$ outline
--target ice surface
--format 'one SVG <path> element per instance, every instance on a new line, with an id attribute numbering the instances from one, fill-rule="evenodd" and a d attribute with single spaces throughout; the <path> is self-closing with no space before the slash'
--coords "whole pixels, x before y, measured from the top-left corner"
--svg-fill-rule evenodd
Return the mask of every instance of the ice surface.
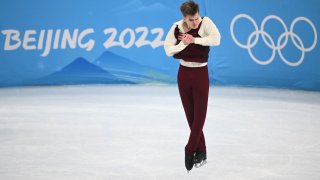
<path id="1" fill-rule="evenodd" d="M 207 145 L 208 157 L 208 163 L 199 169 L 192 169 L 188 175 L 184 166 L 184 148 L 189 135 L 189 131 L 176 86 L 156 85 L 140 85 L 136 86 L 124 85 L 88 85 L 86 86 L 30 87 L 24 88 L 6 88 L 0 89 L 0 180 L 21 180 L 66 179 L 87 180 L 97 179 L 101 180 L 130 179 L 148 180 L 159 179 L 173 179 L 186 180 L 190 179 L 245 180 L 257 179 L 262 180 L 315 180 L 320 178 L 320 92 L 230 87 L 214 87 L 210 89 L 208 112 L 204 130 Z"/>

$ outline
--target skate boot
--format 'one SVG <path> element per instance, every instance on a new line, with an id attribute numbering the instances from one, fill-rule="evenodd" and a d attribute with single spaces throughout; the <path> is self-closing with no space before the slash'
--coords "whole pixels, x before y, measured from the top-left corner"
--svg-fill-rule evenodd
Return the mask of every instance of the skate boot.
<path id="1" fill-rule="evenodd" d="M 197 151 L 194 158 L 194 163 L 196 168 L 198 168 L 206 164 L 207 163 L 206 159 L 207 159 L 206 151 Z"/>
<path id="2" fill-rule="evenodd" d="M 193 154 L 189 154 L 185 153 L 185 166 L 189 174 L 189 171 L 193 168 L 194 162 L 194 155 Z"/>

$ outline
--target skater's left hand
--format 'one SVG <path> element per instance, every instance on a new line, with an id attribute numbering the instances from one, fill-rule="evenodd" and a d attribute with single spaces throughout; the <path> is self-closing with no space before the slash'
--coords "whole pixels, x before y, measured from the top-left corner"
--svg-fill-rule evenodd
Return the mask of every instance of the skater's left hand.
<path id="1" fill-rule="evenodd" d="M 182 41 L 184 41 L 182 42 L 186 45 L 190 45 L 188 44 L 194 43 L 194 37 L 192 35 L 185 33 L 180 35 L 179 35 L 178 39 Z"/>

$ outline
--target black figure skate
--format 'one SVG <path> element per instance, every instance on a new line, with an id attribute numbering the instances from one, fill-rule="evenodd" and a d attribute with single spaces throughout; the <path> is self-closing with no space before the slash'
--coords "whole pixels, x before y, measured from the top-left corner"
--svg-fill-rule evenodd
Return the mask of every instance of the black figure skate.
<path id="1" fill-rule="evenodd" d="M 194 161 L 193 161 L 196 168 L 198 168 L 206 164 L 207 163 L 206 159 L 207 159 L 206 151 L 197 151 L 194 158 Z"/>
<path id="2" fill-rule="evenodd" d="M 194 162 L 194 155 L 193 154 L 189 154 L 185 153 L 185 166 L 189 174 L 189 171 L 193 168 Z"/>

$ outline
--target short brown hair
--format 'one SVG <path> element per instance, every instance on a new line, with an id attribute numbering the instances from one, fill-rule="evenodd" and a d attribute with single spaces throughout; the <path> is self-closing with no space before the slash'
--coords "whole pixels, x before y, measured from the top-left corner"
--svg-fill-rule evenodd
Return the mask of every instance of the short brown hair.
<path id="1" fill-rule="evenodd" d="M 182 13 L 184 17 L 188 15 L 194 16 L 192 15 L 195 15 L 198 11 L 199 13 L 199 5 L 193 1 L 191 0 L 189 1 L 187 1 L 182 4 L 181 4 L 180 8 L 181 12 Z"/>

